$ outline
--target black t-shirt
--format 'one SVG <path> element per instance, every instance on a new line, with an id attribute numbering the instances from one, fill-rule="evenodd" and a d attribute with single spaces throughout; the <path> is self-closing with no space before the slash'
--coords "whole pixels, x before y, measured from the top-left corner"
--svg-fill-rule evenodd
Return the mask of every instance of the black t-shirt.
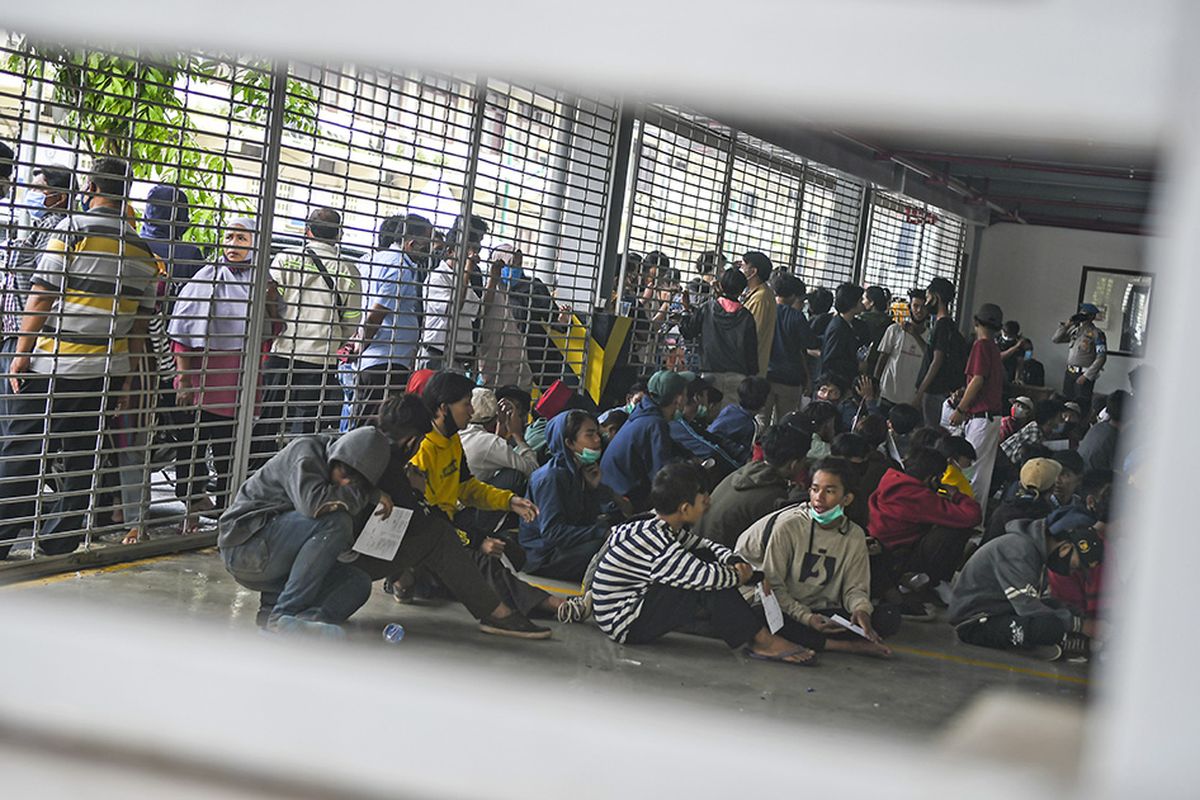
<path id="1" fill-rule="evenodd" d="M 949 395 L 964 385 L 967 352 L 966 343 L 953 320 L 949 317 L 937 319 L 930 333 L 929 346 L 926 350 L 918 378 L 918 387 L 924 379 L 930 367 L 935 351 L 942 351 L 945 356 L 937 375 L 926 391 L 933 395 Z"/>
<path id="2" fill-rule="evenodd" d="M 861 342 L 854 328 L 839 315 L 835 315 L 824 332 L 820 369 L 821 374 L 832 374 L 839 375 L 848 382 L 852 382 L 858 373 L 857 352 Z"/>

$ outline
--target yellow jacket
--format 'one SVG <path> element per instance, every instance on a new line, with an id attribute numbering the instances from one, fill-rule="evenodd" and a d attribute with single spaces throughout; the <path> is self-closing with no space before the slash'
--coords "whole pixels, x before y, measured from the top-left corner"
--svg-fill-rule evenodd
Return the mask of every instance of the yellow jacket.
<path id="1" fill-rule="evenodd" d="M 959 492 L 972 499 L 975 497 L 972 486 L 962 471 L 957 465 L 950 463 L 947 468 L 941 479 L 942 484 L 956 488 Z"/>
<path id="2" fill-rule="evenodd" d="M 486 510 L 508 510 L 514 492 L 497 488 L 484 483 L 472 476 L 464 457 L 460 436 L 456 433 L 448 439 L 435 428 L 426 435 L 410 462 L 426 476 L 425 498 L 427 503 L 440 509 L 452 519 L 460 504 Z"/>

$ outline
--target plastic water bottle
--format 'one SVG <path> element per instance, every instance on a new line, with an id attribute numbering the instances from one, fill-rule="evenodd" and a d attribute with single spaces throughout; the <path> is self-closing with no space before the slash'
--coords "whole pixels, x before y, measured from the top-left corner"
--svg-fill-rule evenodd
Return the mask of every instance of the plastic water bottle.
<path id="1" fill-rule="evenodd" d="M 400 623 L 389 623 L 383 630 L 383 639 L 390 643 L 399 643 L 405 638 L 405 629 Z"/>

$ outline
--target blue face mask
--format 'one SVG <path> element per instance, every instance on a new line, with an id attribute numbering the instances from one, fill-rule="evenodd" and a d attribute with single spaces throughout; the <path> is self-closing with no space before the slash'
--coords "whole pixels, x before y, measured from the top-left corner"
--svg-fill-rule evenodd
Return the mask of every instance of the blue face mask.
<path id="1" fill-rule="evenodd" d="M 673 420 L 677 421 L 681 421 L 685 419 L 685 417 L 682 410 L 677 409 L 674 414 Z"/>
<path id="2" fill-rule="evenodd" d="M 506 264 L 501 269 L 500 280 L 506 287 L 510 287 L 517 282 L 521 280 L 523 276 L 523 272 L 521 268 Z"/>
<path id="3" fill-rule="evenodd" d="M 24 197 L 24 206 L 27 208 L 30 215 L 34 220 L 40 220 L 46 215 L 47 211 L 45 205 L 46 197 L 43 192 L 36 190 L 28 190 Z"/>
<path id="4" fill-rule="evenodd" d="M 818 512 L 814 509 L 810 509 L 810 515 L 813 521 L 823 526 L 826 526 L 840 519 L 844 516 L 844 507 L 840 504 L 824 512 Z"/>
<path id="5" fill-rule="evenodd" d="M 593 465 L 600 461 L 602 454 L 602 449 L 585 448 L 577 454 L 581 463 L 585 465 Z"/>

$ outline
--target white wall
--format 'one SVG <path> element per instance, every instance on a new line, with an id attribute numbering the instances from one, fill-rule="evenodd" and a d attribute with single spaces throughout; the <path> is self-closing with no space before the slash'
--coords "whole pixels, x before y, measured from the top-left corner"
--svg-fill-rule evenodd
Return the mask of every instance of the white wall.
<path id="1" fill-rule="evenodd" d="M 973 302 L 975 308 L 984 301 L 999 304 L 1007 319 L 1019 320 L 1024 334 L 1033 342 L 1035 357 L 1045 365 L 1047 385 L 1060 386 L 1069 346 L 1052 344 L 1051 339 L 1059 322 L 1068 318 L 1076 310 L 1083 268 L 1087 266 L 1129 270 L 1147 270 L 1145 250 L 1148 237 L 1019 224 L 1003 223 L 990 226 L 983 232 Z M 1126 375 L 1141 359 L 1111 355 L 1095 389 L 1102 393 L 1128 388 Z M 1150 349 L 1153 357 L 1153 309 L 1151 314 Z M 1161 299 L 1151 295 L 1151 306 Z"/>

